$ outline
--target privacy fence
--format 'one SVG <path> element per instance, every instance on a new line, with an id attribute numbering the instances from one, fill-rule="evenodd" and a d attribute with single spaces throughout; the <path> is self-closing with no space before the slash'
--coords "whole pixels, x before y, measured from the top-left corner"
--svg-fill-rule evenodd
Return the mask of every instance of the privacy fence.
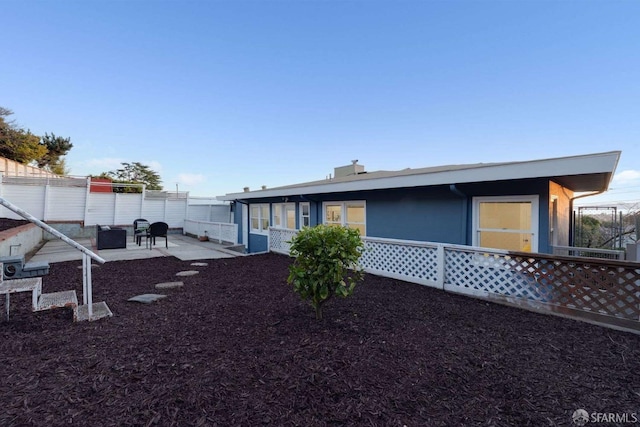
<path id="1" fill-rule="evenodd" d="M 185 219 L 192 218 L 196 220 L 229 222 L 229 205 L 206 203 L 194 198 L 190 198 L 187 192 L 150 191 L 141 186 L 136 193 L 123 193 L 100 190 L 95 192 L 97 183 L 91 183 L 89 178 L 0 176 L 0 196 L 28 212 L 39 220 L 51 223 L 60 222 L 79 222 L 87 226 L 99 224 L 108 225 L 131 225 L 136 218 L 144 218 L 152 222 L 161 221 L 168 223 L 171 228 L 183 228 Z M 15 213 L 5 208 L 0 208 L 0 216 L 8 218 L 20 219 Z"/>
<path id="2" fill-rule="evenodd" d="M 402 280 L 474 297 L 545 313 L 550 313 L 606 325 L 618 328 L 640 332 L 640 263 L 528 253 L 517 253 L 466 246 L 414 241 L 364 237 L 365 249 L 360 263 L 368 273 Z M 269 250 L 289 255 L 289 241 L 297 231 L 271 228 L 269 235 Z"/>

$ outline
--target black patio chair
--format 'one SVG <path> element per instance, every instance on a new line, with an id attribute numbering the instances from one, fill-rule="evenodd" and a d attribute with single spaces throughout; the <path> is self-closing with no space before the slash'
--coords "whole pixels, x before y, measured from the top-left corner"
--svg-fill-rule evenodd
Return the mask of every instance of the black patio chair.
<path id="1" fill-rule="evenodd" d="M 168 249 L 168 240 L 167 236 L 168 228 L 168 224 L 164 222 L 155 222 L 150 225 L 146 235 L 146 242 L 151 250 L 156 241 L 156 237 L 161 237 L 165 238 L 165 245 Z"/>
<path id="2" fill-rule="evenodd" d="M 142 237 L 146 234 L 149 227 L 149 221 L 143 218 L 139 218 L 133 221 L 133 232 L 134 242 L 139 245 L 141 245 L 141 241 Z"/>

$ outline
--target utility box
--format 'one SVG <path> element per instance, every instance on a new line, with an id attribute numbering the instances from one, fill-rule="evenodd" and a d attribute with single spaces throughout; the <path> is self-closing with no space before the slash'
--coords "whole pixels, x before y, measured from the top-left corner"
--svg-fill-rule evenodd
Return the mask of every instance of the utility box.
<path id="1" fill-rule="evenodd" d="M 626 247 L 626 260 L 636 262 L 640 261 L 640 244 L 636 243 L 632 243 L 634 244 L 627 244 Z"/>
<path id="2" fill-rule="evenodd" d="M 24 263 L 24 256 L 20 257 L 0 257 L 0 262 L 3 266 L 3 278 L 9 280 L 14 279 L 34 277 L 38 277 L 46 275 L 49 273 L 49 264 L 46 262 L 42 262 Z"/>

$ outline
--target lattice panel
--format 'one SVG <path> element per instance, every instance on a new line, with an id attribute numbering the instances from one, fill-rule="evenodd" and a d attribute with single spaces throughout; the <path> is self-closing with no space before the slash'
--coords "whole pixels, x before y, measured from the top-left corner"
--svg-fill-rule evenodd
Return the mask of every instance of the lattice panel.
<path id="1" fill-rule="evenodd" d="M 463 293 L 480 294 L 490 293 L 539 301 L 550 304 L 632 320 L 640 321 L 640 270 L 632 266 L 614 265 L 605 261 L 581 262 L 537 255 L 528 257 L 457 250 L 446 250 L 445 260 L 445 289 Z"/>
<path id="2" fill-rule="evenodd" d="M 271 251 L 289 254 L 291 245 L 288 242 L 297 234 L 296 230 L 281 229 L 275 228 L 269 228 L 269 243 Z"/>
<path id="3" fill-rule="evenodd" d="M 426 284 L 435 284 L 438 278 L 437 274 L 438 256 L 436 246 L 412 245 L 407 242 L 391 242 L 364 238 L 365 248 L 360 263 L 365 270 L 374 272 L 381 275 L 390 275 L 394 277 L 400 277 L 408 281 Z"/>
<path id="4" fill-rule="evenodd" d="M 640 270 L 622 265 L 612 265 L 605 262 L 582 262 L 564 261 L 540 258 L 517 258 L 523 271 L 529 276 L 534 278 L 539 287 L 545 289 L 549 295 L 549 302 L 567 307 L 619 317 L 632 320 L 640 320 Z"/>
<path id="5" fill-rule="evenodd" d="M 455 250 L 445 250 L 445 288 L 457 291 L 470 290 L 474 295 L 483 292 L 544 301 L 545 295 L 540 293 L 534 285 L 523 275 L 516 270 L 512 269 L 512 260 L 506 255 L 488 253 L 470 252 Z"/>

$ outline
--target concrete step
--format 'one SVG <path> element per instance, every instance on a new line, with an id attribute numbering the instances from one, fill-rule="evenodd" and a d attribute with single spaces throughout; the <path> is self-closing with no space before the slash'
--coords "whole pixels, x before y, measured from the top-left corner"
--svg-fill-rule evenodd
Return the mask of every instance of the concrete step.
<path id="1" fill-rule="evenodd" d="M 24 264 L 22 270 L 24 274 L 28 274 L 32 276 L 41 275 L 45 275 L 49 273 L 49 269 L 50 267 L 48 262 L 44 261 L 38 262 L 29 262 Z"/>
<path id="2" fill-rule="evenodd" d="M 39 296 L 37 307 L 35 311 L 42 311 L 51 309 L 68 307 L 74 309 L 74 319 L 76 316 L 78 301 L 75 289 L 70 291 L 63 291 L 51 293 L 44 293 Z"/>
<path id="3" fill-rule="evenodd" d="M 92 304 L 92 314 L 90 317 L 88 311 L 89 306 L 85 304 L 81 305 L 77 308 L 77 314 L 74 318 L 75 321 L 92 321 L 100 319 L 106 317 L 112 317 L 113 315 L 105 302 L 100 302 Z"/>
<path id="4" fill-rule="evenodd" d="M 3 280 L 0 284 L 0 294 L 6 294 L 18 292 L 37 291 L 39 296 L 41 292 L 42 286 L 42 277 L 31 277 L 29 278 L 24 278 L 7 280 Z"/>
<path id="5" fill-rule="evenodd" d="M 10 294 L 20 292 L 32 292 L 32 310 L 36 311 L 39 296 L 41 295 L 42 289 L 42 277 L 33 277 L 29 278 L 6 280 L 0 282 L 0 294 L 6 294 L 5 310 L 6 314 L 6 319 L 9 320 L 10 304 Z"/>

